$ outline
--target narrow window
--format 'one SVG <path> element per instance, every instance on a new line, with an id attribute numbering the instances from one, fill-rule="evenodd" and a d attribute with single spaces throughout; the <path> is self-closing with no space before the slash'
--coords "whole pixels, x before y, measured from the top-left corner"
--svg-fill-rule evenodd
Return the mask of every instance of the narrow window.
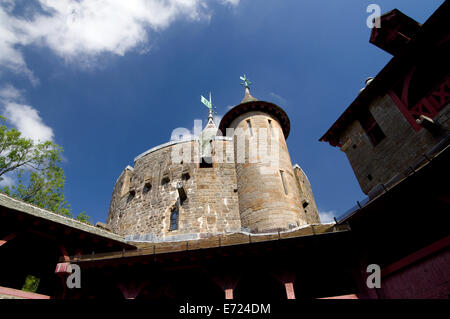
<path id="1" fill-rule="evenodd" d="M 143 193 L 147 193 L 151 190 L 152 186 L 150 182 L 146 182 L 144 185 L 143 189 Z"/>
<path id="2" fill-rule="evenodd" d="M 281 169 L 280 172 L 280 174 L 283 187 L 285 194 L 288 195 L 286 184 L 285 185 L 284 173 Z"/>
<path id="3" fill-rule="evenodd" d="M 268 122 L 270 130 L 270 134 L 273 136 L 274 135 L 273 132 L 272 122 L 269 118 L 268 121 Z"/>
<path id="4" fill-rule="evenodd" d="M 211 168 L 213 167 L 212 158 L 210 157 L 202 157 L 201 160 L 199 167 L 202 168 Z"/>
<path id="5" fill-rule="evenodd" d="M 179 213 L 178 208 L 176 208 L 171 212 L 170 219 L 170 226 L 169 230 L 171 231 L 179 229 L 178 228 L 178 221 Z"/>
<path id="6" fill-rule="evenodd" d="M 309 202 L 305 200 L 303 200 L 302 203 L 303 208 L 306 208 L 309 204 Z"/>
<path id="7" fill-rule="evenodd" d="M 135 196 L 136 192 L 134 188 L 132 190 L 131 188 L 128 194 L 127 200 L 127 204 L 128 203 L 133 200 L 133 199 Z"/>
<path id="8" fill-rule="evenodd" d="M 161 179 L 161 185 L 163 186 L 169 183 L 170 181 L 169 177 L 166 175 Z"/>
<path id="9" fill-rule="evenodd" d="M 190 175 L 189 172 L 183 172 L 182 175 L 182 180 L 185 181 L 189 180 L 190 179 Z"/>
<path id="10" fill-rule="evenodd" d="M 249 133 L 252 138 L 253 135 L 252 128 L 250 120 L 247 120 L 247 122 Z"/>
<path id="11" fill-rule="evenodd" d="M 372 115 L 369 110 L 366 110 L 360 115 L 359 120 L 360 123 L 373 145 L 374 146 L 376 146 L 381 140 L 385 138 L 385 136 L 383 132 Z"/>

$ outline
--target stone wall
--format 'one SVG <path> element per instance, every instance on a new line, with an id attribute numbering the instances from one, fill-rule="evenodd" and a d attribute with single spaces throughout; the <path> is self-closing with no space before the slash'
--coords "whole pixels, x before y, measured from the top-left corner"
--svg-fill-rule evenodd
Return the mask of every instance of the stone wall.
<path id="1" fill-rule="evenodd" d="M 297 183 L 286 143 L 280 125 L 276 119 L 266 113 L 256 111 L 252 111 L 239 116 L 231 123 L 230 127 L 235 129 L 235 133 L 239 130 L 245 131 L 245 143 L 240 143 L 236 133 L 234 137 L 237 184 L 239 199 L 239 205 L 242 227 L 247 228 L 252 232 L 266 232 L 281 229 L 285 230 L 307 224 L 307 219 L 301 207 Z M 253 153 L 259 146 L 258 128 L 265 128 L 267 133 L 267 149 L 271 152 L 273 142 L 279 157 L 274 166 L 262 159 L 261 153 Z M 272 132 L 278 131 L 278 139 L 268 138 L 273 134 L 270 129 L 268 119 L 272 125 Z M 245 159 L 243 163 L 239 158 L 239 154 L 245 154 Z M 247 121 L 250 121 L 252 129 L 251 135 Z"/>
<path id="2" fill-rule="evenodd" d="M 372 188 L 379 184 L 385 184 L 397 175 L 405 171 L 423 156 L 429 150 L 443 139 L 445 134 L 435 135 L 425 128 L 416 132 L 397 107 L 390 97 L 386 94 L 373 100 L 369 107 L 370 111 L 386 137 L 377 145 L 373 145 L 357 120 L 350 124 L 340 137 L 342 144 L 341 150 L 345 152 L 354 171 L 363 192 L 368 194 Z M 450 108 L 448 105 L 433 119 L 445 129 L 450 129 Z"/>
<path id="3" fill-rule="evenodd" d="M 307 222 L 309 224 L 320 224 L 320 220 L 317 207 L 312 190 L 310 183 L 306 175 L 302 169 L 298 165 L 294 165 L 294 172 L 298 184 L 298 188 L 300 193 L 300 199 L 304 213 L 305 213 Z"/>
<path id="4" fill-rule="evenodd" d="M 231 123 L 230 127 L 243 132 L 243 140 L 234 136 L 215 136 L 211 127 L 212 137 L 201 138 L 211 151 L 212 165 L 200 162 L 200 148 L 199 139 L 193 139 L 166 143 L 151 149 L 135 158 L 134 167 L 127 167 L 118 178 L 113 191 L 107 222 L 112 231 L 130 240 L 141 241 L 171 241 L 195 239 L 216 234 L 245 231 L 259 233 L 293 229 L 305 225 L 320 222 L 310 184 L 300 167 L 294 172 L 282 129 L 277 119 L 265 112 L 252 111 L 239 116 Z M 178 221 L 176 229 L 171 229 L 171 215 L 174 210 L 178 210 Z M 253 133 L 250 137 L 247 121 L 251 122 Z M 261 150 L 262 141 L 267 141 L 267 149 Z M 261 140 L 261 128 L 266 130 Z M 273 159 L 269 157 L 278 153 Z"/>
<path id="5" fill-rule="evenodd" d="M 198 151 L 198 141 L 194 140 L 189 142 L 176 143 L 148 153 L 136 159 L 133 171 L 127 168 L 120 176 L 115 186 L 110 206 L 107 223 L 116 233 L 126 236 L 133 235 L 140 235 L 140 239 L 176 238 L 188 234 L 198 235 L 221 232 L 236 231 L 241 229 L 238 205 L 238 196 L 236 192 L 236 179 L 234 163 L 216 163 L 210 168 L 200 168 L 199 163 L 195 163 L 195 158 Z M 191 160 L 178 163 L 172 161 L 172 152 L 181 146 L 187 147 L 191 153 Z M 178 230 L 169 230 L 170 222 L 170 215 L 174 206 L 179 208 Z M 186 200 L 180 203 L 177 185 L 182 185 L 187 196 Z M 213 147 L 226 147 L 227 141 L 214 141 Z"/>

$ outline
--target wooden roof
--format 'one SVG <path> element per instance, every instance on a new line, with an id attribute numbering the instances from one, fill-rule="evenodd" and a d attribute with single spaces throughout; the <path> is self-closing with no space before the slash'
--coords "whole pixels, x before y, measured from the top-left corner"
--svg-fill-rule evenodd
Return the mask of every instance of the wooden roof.
<path id="1" fill-rule="evenodd" d="M 256 234 L 234 233 L 212 236 L 212 237 L 194 240 L 176 242 L 144 243 L 132 242 L 137 248 L 136 250 L 120 251 L 105 253 L 71 256 L 71 262 L 77 263 L 105 261 L 112 261 L 134 257 L 156 255 L 172 253 L 198 251 L 204 249 L 216 248 L 243 245 L 249 245 L 267 242 L 281 241 L 289 239 L 315 236 L 325 234 L 343 232 L 349 231 L 346 225 L 337 226 L 333 224 L 316 224 L 301 228 L 294 231 L 266 234 Z"/>

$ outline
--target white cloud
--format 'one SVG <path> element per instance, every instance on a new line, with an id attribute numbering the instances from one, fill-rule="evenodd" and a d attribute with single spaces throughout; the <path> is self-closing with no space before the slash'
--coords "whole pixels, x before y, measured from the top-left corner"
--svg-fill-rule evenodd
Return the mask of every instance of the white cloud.
<path id="1" fill-rule="evenodd" d="M 239 4 L 240 0 L 222 0 L 223 3 L 232 5 L 233 6 L 237 6 Z"/>
<path id="2" fill-rule="evenodd" d="M 102 53 L 110 53 L 123 56 L 128 50 L 137 49 L 141 52 L 145 52 L 150 47 L 148 30 L 159 31 L 165 29 L 176 19 L 183 18 L 192 20 L 209 19 L 206 0 L 106 0 L 35 0 L 39 3 L 41 11 L 36 9 L 26 18 L 11 15 L 14 4 L 10 1 L 0 0 L 0 65 L 18 73 L 26 74 L 33 83 L 37 81 L 32 72 L 27 66 L 21 51 L 23 47 L 34 44 L 48 47 L 67 61 L 83 62 L 79 65 L 85 65 Z M 237 5 L 239 1 L 235 0 L 221 0 L 222 3 Z"/>
<path id="3" fill-rule="evenodd" d="M 286 104 L 287 100 L 281 96 L 273 92 L 268 93 L 270 94 L 270 96 L 274 98 L 280 102 L 280 103 L 285 104 Z"/>
<path id="4" fill-rule="evenodd" d="M 33 139 L 35 142 L 40 141 L 53 141 L 54 135 L 52 128 L 51 128 L 44 123 L 37 110 L 30 106 L 23 103 L 24 98 L 19 90 L 7 83 L 4 87 L 0 87 L 0 102 L 3 106 L 3 114 L 11 124 L 13 124 L 22 134 L 25 137 Z"/>
<path id="5" fill-rule="evenodd" d="M 22 134 L 22 136 L 33 139 L 35 141 L 42 141 L 40 142 L 48 141 L 52 141 L 54 136 L 53 130 L 44 123 L 37 110 L 28 105 L 13 103 L 15 102 L 10 102 L 5 104 L 5 110 L 4 114 L 8 121 L 12 123 Z"/>
<path id="6" fill-rule="evenodd" d="M 189 129 L 185 128 L 177 128 L 172 131 L 170 141 L 178 141 L 191 139 L 194 136 Z"/>
<path id="7" fill-rule="evenodd" d="M 335 213 L 337 213 L 334 211 L 319 211 L 319 218 L 320 216 L 321 223 L 330 223 L 334 222 Z"/>
<path id="8" fill-rule="evenodd" d="M 5 86 L 0 88 L 0 101 L 16 101 L 22 99 L 22 95 L 21 92 L 10 84 L 6 84 Z"/>
<path id="9" fill-rule="evenodd" d="M 222 114 L 217 114 L 215 115 L 214 116 L 214 121 L 217 127 L 218 127 L 224 115 Z"/>
<path id="10" fill-rule="evenodd" d="M 208 122 L 208 120 L 200 119 L 194 119 L 194 126 L 192 129 L 184 128 L 178 127 L 180 128 L 176 128 L 172 131 L 170 141 L 177 141 L 194 138 L 198 136 L 205 128 Z M 219 125 L 223 116 L 222 114 L 218 114 L 214 115 L 214 122 L 217 128 L 218 128 Z"/>
<path id="11" fill-rule="evenodd" d="M 23 74 L 27 76 L 33 84 L 37 84 L 38 81 L 31 71 L 27 67 L 20 49 L 17 47 L 23 44 L 16 26 L 16 20 L 9 15 L 10 7 L 14 5 L 8 2 L 2 1 L 0 4 L 0 65 L 14 72 Z"/>

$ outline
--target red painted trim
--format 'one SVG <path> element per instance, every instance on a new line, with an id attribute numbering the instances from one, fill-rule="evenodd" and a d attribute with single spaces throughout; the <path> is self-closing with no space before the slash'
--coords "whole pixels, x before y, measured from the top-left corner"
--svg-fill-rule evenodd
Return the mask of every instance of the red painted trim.
<path id="1" fill-rule="evenodd" d="M 449 236 L 436 242 L 419 250 L 412 254 L 382 269 L 381 273 L 382 277 L 386 277 L 393 273 L 418 261 L 440 250 L 450 246 L 450 236 Z"/>
<path id="2" fill-rule="evenodd" d="M 68 253 L 66 249 L 63 245 L 60 245 L 60 249 L 63 256 L 65 262 L 70 262 L 70 258 Z"/>
<path id="3" fill-rule="evenodd" d="M 356 294 L 349 294 L 347 295 L 335 296 L 331 297 L 319 298 L 317 299 L 359 299 Z"/>
<path id="4" fill-rule="evenodd" d="M 450 34 L 448 34 L 436 44 L 438 45 L 436 46 L 440 46 L 446 42 L 448 42 L 450 39 Z"/>
<path id="5" fill-rule="evenodd" d="M 402 91 L 402 100 L 403 104 L 407 106 L 409 105 L 408 100 L 408 96 L 410 83 L 413 75 L 416 69 L 415 65 L 411 70 L 405 77 L 405 78 Z"/>
<path id="6" fill-rule="evenodd" d="M 3 287 L 0 286 L 0 294 L 6 295 L 13 296 L 25 299 L 50 299 L 50 296 L 34 293 L 15 289 L 11 288 Z"/>
<path id="7" fill-rule="evenodd" d="M 17 236 L 17 233 L 12 233 L 8 235 L 1 240 L 0 241 L 0 246 L 4 245 L 5 244 L 9 241 L 13 239 Z"/>

